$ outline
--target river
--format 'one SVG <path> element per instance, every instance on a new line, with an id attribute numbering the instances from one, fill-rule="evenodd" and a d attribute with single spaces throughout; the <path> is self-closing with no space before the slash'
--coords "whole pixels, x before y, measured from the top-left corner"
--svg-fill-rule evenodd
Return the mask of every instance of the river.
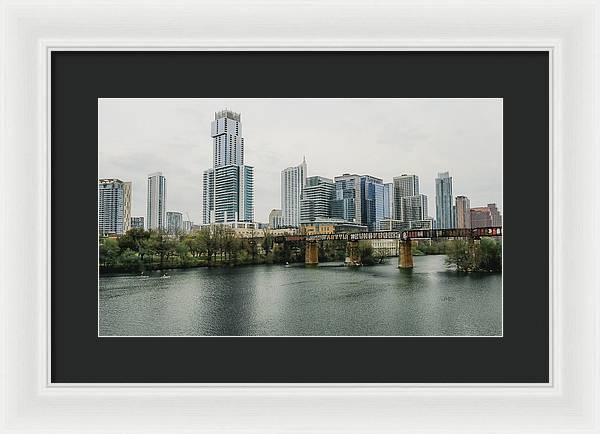
<path id="1" fill-rule="evenodd" d="M 285 265 L 263 265 L 226 268 L 198 268 L 182 270 L 169 270 L 165 279 L 156 271 L 146 277 L 135 275 L 101 276 L 99 280 L 99 332 L 100 336 L 341 336 L 495 336 L 502 335 L 502 274 L 464 274 L 448 270 L 444 264 L 444 255 L 414 257 L 414 270 L 398 270 L 396 258 L 389 258 L 385 264 L 354 269 L 331 263 L 322 264 L 317 267 L 306 267 L 302 264 Z"/>

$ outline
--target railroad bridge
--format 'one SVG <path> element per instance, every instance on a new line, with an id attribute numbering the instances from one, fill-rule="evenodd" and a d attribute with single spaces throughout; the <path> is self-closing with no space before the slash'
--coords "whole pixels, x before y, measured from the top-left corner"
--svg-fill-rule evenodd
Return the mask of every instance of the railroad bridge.
<path id="1" fill-rule="evenodd" d="M 399 251 L 398 268 L 413 268 L 412 248 L 412 240 L 450 238 L 463 238 L 468 240 L 471 247 L 476 241 L 485 236 L 502 236 L 502 226 L 467 229 L 439 229 L 419 230 L 385 231 L 327 234 L 284 236 L 274 238 L 276 243 L 299 241 L 305 241 L 305 265 L 318 265 L 319 243 L 323 241 L 347 241 L 347 253 L 346 263 L 350 266 L 361 266 L 359 247 L 360 240 L 375 240 L 390 239 L 397 240 L 399 244 Z"/>

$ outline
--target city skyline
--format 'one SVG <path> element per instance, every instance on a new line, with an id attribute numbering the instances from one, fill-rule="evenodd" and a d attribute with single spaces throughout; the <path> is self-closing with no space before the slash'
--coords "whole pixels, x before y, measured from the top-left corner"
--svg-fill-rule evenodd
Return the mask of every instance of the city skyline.
<path id="1" fill-rule="evenodd" d="M 148 173 L 161 171 L 170 184 L 166 211 L 182 212 L 198 223 L 202 221 L 202 172 L 213 163 L 210 124 L 216 111 L 228 108 L 243 115 L 247 164 L 255 167 L 255 221 L 267 223 L 270 210 L 280 208 L 280 172 L 287 167 L 299 165 L 305 155 L 307 162 L 307 176 L 322 176 L 332 179 L 345 173 L 375 176 L 388 183 L 401 174 L 407 173 L 419 175 L 422 194 L 435 198 L 434 180 L 438 173 L 448 171 L 453 178 L 453 194 L 469 196 L 473 207 L 495 202 L 502 211 L 501 179 L 502 137 L 502 99 L 415 99 L 411 100 L 349 99 L 290 100 L 264 99 L 191 99 L 140 100 L 120 99 L 100 99 L 99 106 L 99 178 L 118 178 L 133 183 L 131 216 L 143 216 L 146 205 L 145 183 L 140 181 L 140 171 L 144 181 Z M 432 206 L 428 215 L 436 217 Z"/>

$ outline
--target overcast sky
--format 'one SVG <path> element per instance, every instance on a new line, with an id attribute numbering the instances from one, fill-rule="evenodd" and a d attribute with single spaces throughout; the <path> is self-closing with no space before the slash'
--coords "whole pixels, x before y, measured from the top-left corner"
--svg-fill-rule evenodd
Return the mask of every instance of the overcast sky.
<path id="1" fill-rule="evenodd" d="M 469 196 L 472 208 L 495 202 L 502 211 L 502 99 L 232 99 L 99 99 L 99 178 L 116 178 L 133 183 L 132 198 L 132 216 L 146 216 L 146 182 L 148 174 L 161 170 L 167 181 L 167 210 L 187 213 L 196 224 L 202 222 L 202 172 L 212 166 L 212 143 L 210 125 L 216 111 L 227 108 L 240 113 L 245 141 L 245 163 L 254 167 L 255 203 L 255 220 L 267 223 L 270 209 L 280 208 L 280 173 L 283 168 L 299 164 L 306 156 L 308 176 L 319 175 L 332 178 L 343 173 L 369 174 L 391 183 L 393 177 L 404 173 L 419 175 L 421 193 L 428 195 L 430 216 L 435 217 L 435 178 L 438 172 L 449 171 L 453 179 L 453 194 Z"/>

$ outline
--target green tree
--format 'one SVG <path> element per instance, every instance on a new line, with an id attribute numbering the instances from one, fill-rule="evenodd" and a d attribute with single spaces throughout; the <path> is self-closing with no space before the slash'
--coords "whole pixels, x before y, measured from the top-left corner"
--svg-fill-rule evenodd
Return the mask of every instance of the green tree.
<path id="1" fill-rule="evenodd" d="M 502 246 L 501 242 L 489 237 L 483 237 L 480 242 L 477 255 L 478 261 L 478 269 L 482 271 L 488 271 L 490 272 L 502 270 Z"/>
<path id="2" fill-rule="evenodd" d="M 461 239 L 449 241 L 446 245 L 446 253 L 447 255 L 446 262 L 448 266 L 455 266 L 458 271 L 479 271 L 492 272 L 501 271 L 502 267 L 502 246 L 500 241 L 489 237 L 485 237 L 478 241 L 473 240 L 469 241 Z"/>
<path id="3" fill-rule="evenodd" d="M 374 256 L 374 250 L 370 242 L 366 241 L 360 241 L 359 244 L 359 253 L 361 260 L 362 265 L 373 265 L 377 262 Z"/>
<path id="4" fill-rule="evenodd" d="M 473 269 L 475 264 L 474 264 L 472 252 L 469 248 L 469 243 L 463 239 L 457 239 L 449 242 L 446 252 L 447 256 L 446 261 L 446 265 L 456 266 L 458 271 L 469 271 Z"/>
<path id="5" fill-rule="evenodd" d="M 112 238 L 104 238 L 100 240 L 99 251 L 99 262 L 105 267 L 113 267 L 117 265 L 120 252 L 119 244 L 117 240 Z"/>
<path id="6" fill-rule="evenodd" d="M 175 248 L 175 253 L 178 257 L 180 261 L 181 265 L 185 266 L 188 265 L 188 261 L 189 249 L 188 245 L 183 241 L 180 241 L 176 243 Z"/>
<path id="7" fill-rule="evenodd" d="M 199 248 L 201 251 L 206 253 L 208 263 L 211 263 L 217 246 L 210 226 L 204 226 L 198 233 Z"/>

